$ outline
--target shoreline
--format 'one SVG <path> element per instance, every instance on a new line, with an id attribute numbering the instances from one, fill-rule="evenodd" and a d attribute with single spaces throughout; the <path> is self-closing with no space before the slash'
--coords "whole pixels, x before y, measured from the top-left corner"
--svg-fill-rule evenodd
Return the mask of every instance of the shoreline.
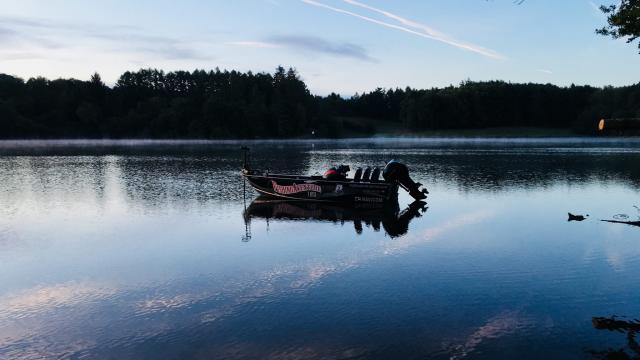
<path id="1" fill-rule="evenodd" d="M 640 137 L 589 136 L 582 135 L 564 136 L 446 136 L 397 136 L 378 135 L 369 137 L 325 138 L 301 138 L 279 139 L 134 139 L 93 139 L 89 138 L 67 139 L 0 139 L 0 146 L 5 148 L 30 146 L 34 147 L 81 146 L 124 146 L 167 145 L 217 145 L 250 143 L 248 144 L 290 143 L 294 144 L 317 143 L 377 143 L 394 142 L 437 143 L 445 142 L 458 143 L 489 143 L 493 142 L 504 143 L 581 143 L 585 142 L 596 143 L 640 142 Z"/>

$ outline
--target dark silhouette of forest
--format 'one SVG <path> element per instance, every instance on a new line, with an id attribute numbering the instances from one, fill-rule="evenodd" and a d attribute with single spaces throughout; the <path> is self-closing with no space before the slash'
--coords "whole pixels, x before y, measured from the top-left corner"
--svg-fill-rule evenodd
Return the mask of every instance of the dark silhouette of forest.
<path id="1" fill-rule="evenodd" d="M 514 84 L 501 81 L 479 82 L 466 81 L 456 86 L 427 89 L 379 89 L 348 98 L 333 93 L 325 97 L 312 95 L 295 70 L 278 67 L 273 74 L 214 70 L 176 71 L 167 73 L 152 68 L 122 74 L 113 88 L 106 86 L 96 72 L 89 81 L 70 79 L 49 80 L 41 77 L 26 80 L 0 73 L 0 138 L 276 138 L 309 137 L 334 137 L 375 134 L 381 124 L 407 133 L 451 129 L 481 129 L 497 127 L 535 127 L 555 129 L 572 129 L 579 133 L 593 133 L 597 119 L 615 117 L 640 117 L 640 83 L 632 86 L 599 88 L 588 86 L 559 87 L 551 84 Z"/>

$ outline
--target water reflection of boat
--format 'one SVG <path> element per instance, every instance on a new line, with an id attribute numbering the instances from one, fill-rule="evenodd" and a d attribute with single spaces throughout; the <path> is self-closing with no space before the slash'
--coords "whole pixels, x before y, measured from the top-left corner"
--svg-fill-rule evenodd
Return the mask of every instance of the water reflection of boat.
<path id="1" fill-rule="evenodd" d="M 610 317 L 592 317 L 592 324 L 595 329 L 612 331 L 613 332 L 626 333 L 628 347 L 634 354 L 629 354 L 623 349 L 615 350 L 611 349 L 603 351 L 591 351 L 593 355 L 605 359 L 636 359 L 640 358 L 640 343 L 639 345 L 636 339 L 636 335 L 640 332 L 640 320 L 635 319 L 631 320 L 625 320 L 614 316 Z"/>
<path id="2" fill-rule="evenodd" d="M 247 224 L 254 218 L 270 220 L 312 221 L 340 223 L 352 222 L 356 232 L 360 234 L 363 230 L 363 225 L 372 227 L 376 232 L 382 228 L 391 238 L 407 234 L 409 224 L 414 218 L 419 217 L 428 209 L 424 201 L 415 201 L 401 211 L 397 202 L 388 203 L 384 206 L 376 206 L 372 204 L 367 204 L 344 206 L 339 204 L 278 200 L 271 200 L 266 197 L 259 197 L 251 203 L 244 213 L 244 219 Z"/>

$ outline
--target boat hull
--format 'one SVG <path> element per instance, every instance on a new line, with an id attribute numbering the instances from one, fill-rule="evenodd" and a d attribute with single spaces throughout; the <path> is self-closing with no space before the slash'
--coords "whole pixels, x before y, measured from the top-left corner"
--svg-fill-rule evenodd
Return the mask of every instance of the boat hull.
<path id="1" fill-rule="evenodd" d="M 397 198 L 398 185 L 381 181 L 375 182 L 360 182 L 349 179 L 333 181 L 324 179 L 320 177 L 281 175 L 262 175 L 247 173 L 242 173 L 250 185 L 263 195 L 283 199 L 306 201 L 349 203 L 383 204 Z"/>

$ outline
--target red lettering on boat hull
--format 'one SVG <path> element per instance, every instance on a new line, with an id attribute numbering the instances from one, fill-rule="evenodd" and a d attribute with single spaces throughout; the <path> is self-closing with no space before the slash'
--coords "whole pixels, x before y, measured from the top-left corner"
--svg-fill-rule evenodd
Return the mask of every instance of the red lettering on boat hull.
<path id="1" fill-rule="evenodd" d="M 314 192 L 321 193 L 322 189 L 320 185 L 314 184 L 306 184 L 308 183 L 303 184 L 283 185 L 279 185 L 274 181 L 272 179 L 272 186 L 275 192 L 279 194 L 287 195 L 292 194 L 303 192 Z"/>

